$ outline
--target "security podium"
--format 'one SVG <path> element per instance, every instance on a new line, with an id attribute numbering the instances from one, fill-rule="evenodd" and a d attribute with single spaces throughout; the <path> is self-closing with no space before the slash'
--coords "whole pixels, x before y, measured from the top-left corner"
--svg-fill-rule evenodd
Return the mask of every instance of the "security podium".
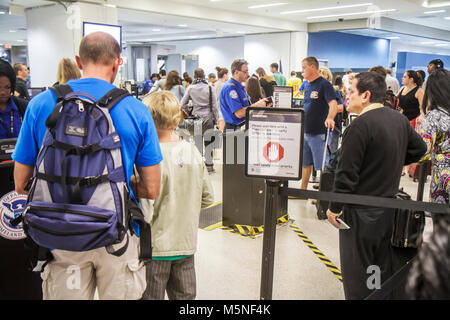
<path id="1" fill-rule="evenodd" d="M 35 273 L 31 271 L 36 262 L 33 251 L 25 245 L 25 241 L 23 231 L 20 226 L 14 227 L 10 224 L 11 220 L 23 210 L 25 205 L 26 197 L 22 195 L 18 195 L 14 192 L 14 180 L 13 176 L 14 162 L 10 160 L 15 144 L 15 139 L 0 140 L 0 230 L 0 300 L 38 300 L 42 299 L 42 282 L 39 273 Z"/>
<path id="2" fill-rule="evenodd" d="M 247 178 L 245 175 L 245 132 L 240 130 L 234 131 L 231 130 L 223 134 L 223 186 L 222 190 L 223 208 L 223 225 L 228 226 L 238 224 L 238 225 L 261 226 L 264 224 L 264 211 L 266 188 L 264 179 Z M 281 217 L 287 214 L 287 196 L 280 196 L 278 206 L 277 218 Z M 287 180 L 285 184 L 287 188 Z"/>

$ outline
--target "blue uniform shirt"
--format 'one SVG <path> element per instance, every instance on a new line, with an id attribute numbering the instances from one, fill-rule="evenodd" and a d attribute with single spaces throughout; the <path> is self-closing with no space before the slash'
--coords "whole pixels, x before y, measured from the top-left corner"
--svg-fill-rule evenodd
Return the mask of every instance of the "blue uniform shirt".
<path id="1" fill-rule="evenodd" d="M 220 102 L 221 111 L 225 122 L 231 124 L 236 125 L 240 123 L 246 119 L 244 118 L 239 118 L 235 116 L 234 112 L 244 107 L 250 106 L 250 101 L 245 89 L 245 87 L 234 79 L 230 78 L 222 87 L 219 98 Z"/>
<path id="2" fill-rule="evenodd" d="M 19 134 L 20 130 L 21 130 L 22 122 L 18 108 L 15 104 L 12 98 L 10 98 L 9 103 L 5 111 L 0 111 L 0 139 L 16 138 Z"/>
<path id="3" fill-rule="evenodd" d="M 116 130 L 122 142 L 121 150 L 123 163 L 125 170 L 128 187 L 131 191 L 129 184 L 133 171 L 134 164 L 143 167 L 155 165 L 162 161 L 162 157 L 158 137 L 151 114 L 146 106 L 135 98 L 130 96 L 123 99 L 111 110 L 110 114 Z M 15 150 L 12 156 L 14 160 L 20 163 L 34 166 L 45 134 L 47 129 L 45 125 L 46 120 L 53 110 L 56 104 L 56 96 L 52 90 L 47 90 L 31 100 L 28 106 Z M 72 80 L 67 83 L 74 91 L 82 91 L 88 93 L 98 100 L 115 86 L 103 80 L 92 78 L 81 79 Z"/>
<path id="4" fill-rule="evenodd" d="M 333 100 L 337 99 L 337 97 L 334 89 L 330 82 L 322 77 L 320 77 L 306 85 L 304 99 L 305 121 L 305 127 L 304 132 L 312 135 L 325 134 L 327 130 L 324 124 L 329 112 L 329 107 L 328 103 Z"/>

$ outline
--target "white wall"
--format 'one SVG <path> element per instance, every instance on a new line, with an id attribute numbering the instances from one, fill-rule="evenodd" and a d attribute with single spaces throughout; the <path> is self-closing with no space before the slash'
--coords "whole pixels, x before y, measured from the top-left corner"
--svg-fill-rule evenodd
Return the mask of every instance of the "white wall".
<path id="1" fill-rule="evenodd" d="M 291 70 L 301 70 L 301 62 L 302 58 L 306 57 L 307 49 L 307 32 L 284 32 L 278 33 L 251 35 L 239 37 L 212 39 L 164 42 L 164 44 L 176 46 L 173 53 L 186 54 L 194 54 L 199 55 L 199 67 L 203 68 L 206 74 L 216 72 L 215 66 L 230 68 L 232 61 L 238 58 L 245 58 L 249 63 L 249 71 L 251 75 L 258 67 L 262 67 L 270 74 L 270 64 L 274 62 L 279 63 L 281 58 L 283 72 L 288 78 Z"/>
<path id="2" fill-rule="evenodd" d="M 33 87 L 51 86 L 56 80 L 57 67 L 60 60 L 65 57 L 73 59 L 78 53 L 78 49 L 82 36 L 82 22 L 84 21 L 108 24 L 117 24 L 117 9 L 98 5 L 94 5 L 83 3 L 76 3 L 77 10 L 67 13 L 63 6 L 59 5 L 31 8 L 26 10 L 28 51 L 29 61 L 31 73 L 31 83 Z"/>
<path id="3" fill-rule="evenodd" d="M 187 54 L 199 55 L 199 67 L 205 70 L 205 74 L 216 73 L 216 66 L 229 68 L 234 59 L 240 58 L 244 58 L 244 37 L 233 37 L 231 38 L 208 39 L 202 40 L 192 40 L 180 41 L 164 42 L 164 45 L 171 45 L 175 46 L 175 51 L 170 53 Z"/>
<path id="4" fill-rule="evenodd" d="M 280 63 L 281 62 L 283 74 L 288 78 L 292 70 L 301 71 L 301 60 L 306 57 L 307 47 L 307 32 L 284 32 L 282 33 L 276 33 L 245 36 L 244 58 L 249 62 L 249 68 L 250 74 L 255 72 L 258 67 L 263 67 L 267 73 L 270 73 L 270 64 L 274 62 Z"/>

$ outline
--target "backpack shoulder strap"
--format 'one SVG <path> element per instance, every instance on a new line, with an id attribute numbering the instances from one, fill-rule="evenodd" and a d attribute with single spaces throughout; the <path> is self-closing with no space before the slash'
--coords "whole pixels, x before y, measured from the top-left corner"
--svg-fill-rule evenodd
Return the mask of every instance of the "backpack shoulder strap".
<path id="1" fill-rule="evenodd" d="M 213 112 L 212 107 L 212 88 L 209 84 L 209 102 L 210 110 L 211 114 Z"/>
<path id="2" fill-rule="evenodd" d="M 124 98 L 128 96 L 130 96 L 130 94 L 127 90 L 116 88 L 114 88 L 106 93 L 103 97 L 98 100 L 97 103 L 99 106 L 107 108 L 109 112 L 110 111 L 114 108 L 114 106 Z"/>
<path id="3" fill-rule="evenodd" d="M 57 84 L 52 87 L 49 88 L 56 94 L 57 98 L 57 102 L 61 101 L 65 96 L 73 91 L 69 85 L 65 84 Z"/>

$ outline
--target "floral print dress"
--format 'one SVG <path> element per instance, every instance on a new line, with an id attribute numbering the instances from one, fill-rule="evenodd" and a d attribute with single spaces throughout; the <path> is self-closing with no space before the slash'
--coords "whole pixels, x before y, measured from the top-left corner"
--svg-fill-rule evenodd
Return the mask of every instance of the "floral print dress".
<path id="1" fill-rule="evenodd" d="M 432 176 L 430 190 L 430 197 L 432 202 L 436 203 L 449 204 L 450 186 L 450 114 L 441 108 L 436 108 L 427 114 L 422 122 L 419 131 L 420 134 L 427 145 L 427 151 L 421 161 L 431 159 L 432 163 Z"/>

